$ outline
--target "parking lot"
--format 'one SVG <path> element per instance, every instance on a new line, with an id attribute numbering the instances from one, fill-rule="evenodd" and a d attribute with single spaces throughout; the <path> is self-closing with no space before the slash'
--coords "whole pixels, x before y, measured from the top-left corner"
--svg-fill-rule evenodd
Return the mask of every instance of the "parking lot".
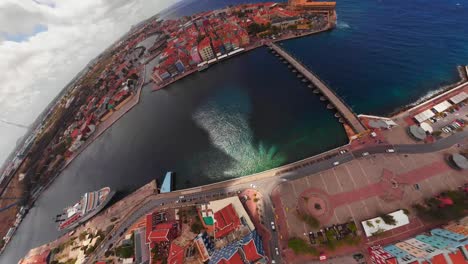
<path id="1" fill-rule="evenodd" d="M 411 205 L 423 199 L 437 194 L 444 190 L 456 188 L 468 181 L 468 174 L 455 170 L 448 166 L 444 159 L 448 151 L 438 153 L 403 155 L 398 154 L 390 155 L 371 155 L 320 173 L 285 183 L 280 185 L 281 200 L 289 237 L 304 237 L 304 233 L 308 234 L 312 229 L 296 216 L 300 200 L 308 200 L 313 197 L 323 200 L 326 208 L 324 213 L 316 217 L 322 225 L 330 225 L 344 223 L 352 219 L 359 221 L 374 217 L 378 214 L 404 208 L 411 210 Z"/>
<path id="2" fill-rule="evenodd" d="M 440 131 L 444 132 L 442 133 L 447 135 L 457 131 L 448 131 L 442 128 L 445 128 L 456 120 L 458 119 L 465 120 L 465 124 L 468 119 L 468 105 L 461 103 L 459 109 L 451 112 L 449 111 L 444 112 L 444 117 L 438 118 L 432 118 L 426 122 L 431 125 L 435 132 L 436 131 Z M 454 125 L 454 129 L 450 127 L 449 129 L 452 130 L 456 130 L 456 125 Z"/>

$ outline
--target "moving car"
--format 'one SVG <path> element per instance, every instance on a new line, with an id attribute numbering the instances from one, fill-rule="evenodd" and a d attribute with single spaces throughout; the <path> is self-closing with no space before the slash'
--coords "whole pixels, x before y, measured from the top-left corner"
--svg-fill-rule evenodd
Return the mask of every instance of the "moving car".
<path id="1" fill-rule="evenodd" d="M 369 155 L 369 152 L 366 152 L 362 153 L 362 156 L 364 157 Z"/>
<path id="2" fill-rule="evenodd" d="M 396 151 L 393 149 L 387 149 L 386 152 L 390 153 L 394 153 Z"/>
<path id="3" fill-rule="evenodd" d="M 332 164 L 335 166 L 339 165 L 341 163 L 338 161 L 336 161 Z"/>

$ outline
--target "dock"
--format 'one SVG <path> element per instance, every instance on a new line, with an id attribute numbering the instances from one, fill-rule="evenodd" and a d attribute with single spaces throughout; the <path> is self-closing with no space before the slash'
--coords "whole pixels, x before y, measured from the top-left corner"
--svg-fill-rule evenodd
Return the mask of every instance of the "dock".
<path id="1" fill-rule="evenodd" d="M 266 44 L 272 50 L 277 53 L 280 57 L 292 66 L 298 73 L 298 78 L 303 78 L 309 81 L 319 90 L 322 95 L 321 98 L 329 101 L 331 105 L 335 108 L 348 125 L 353 129 L 355 133 L 359 134 L 364 133 L 366 129 L 352 109 L 345 104 L 332 89 L 331 89 L 315 74 L 309 69 L 286 51 L 281 48 L 281 47 L 274 43 L 271 42 Z"/>

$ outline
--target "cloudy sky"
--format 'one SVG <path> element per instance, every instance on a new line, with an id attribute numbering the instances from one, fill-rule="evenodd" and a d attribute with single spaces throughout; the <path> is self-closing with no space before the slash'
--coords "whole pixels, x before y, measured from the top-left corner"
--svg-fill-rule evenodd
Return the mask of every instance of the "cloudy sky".
<path id="1" fill-rule="evenodd" d="M 25 129 L 6 124 L 5 122 L 11 122 L 28 126 L 69 81 L 91 60 L 126 32 L 136 23 L 155 14 L 179 0 L 81 0 L 77 1 L 69 0 L 0 0 L 0 70 L 1 74 L 0 97 L 0 165 L 14 148 L 17 140 L 26 133 Z"/>

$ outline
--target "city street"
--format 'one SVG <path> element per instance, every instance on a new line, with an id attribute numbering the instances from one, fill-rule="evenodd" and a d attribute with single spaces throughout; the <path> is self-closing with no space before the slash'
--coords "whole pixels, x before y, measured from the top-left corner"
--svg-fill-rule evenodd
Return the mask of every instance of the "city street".
<path id="1" fill-rule="evenodd" d="M 468 131 L 464 131 L 455 134 L 431 144 L 424 144 L 375 146 L 364 148 L 354 152 L 337 155 L 332 158 L 319 161 L 289 172 L 276 176 L 272 174 L 269 176 L 262 176 L 254 175 L 226 181 L 214 184 L 188 189 L 175 191 L 170 193 L 156 195 L 144 204 L 139 206 L 109 234 L 96 252 L 89 258 L 87 263 L 94 263 L 95 260 L 101 258 L 110 245 L 114 245 L 122 238 L 121 235 L 136 221 L 146 214 L 158 209 L 161 210 L 203 203 L 211 200 L 236 195 L 245 189 L 253 187 L 263 193 L 265 207 L 263 219 L 267 229 L 271 230 L 270 223 L 276 219 L 273 206 L 271 199 L 271 193 L 276 186 L 287 181 L 299 179 L 312 174 L 330 169 L 337 166 L 333 164 L 338 161 L 340 165 L 357 159 L 362 158 L 362 154 L 366 152 L 370 155 L 380 153 L 388 155 L 395 155 L 395 153 L 388 153 L 387 151 L 390 147 L 396 150 L 396 153 L 426 153 L 435 152 L 452 146 L 463 141 L 468 135 Z M 276 255 L 275 248 L 280 248 L 279 241 L 279 232 L 271 231 L 272 238 L 269 242 L 270 248 L 270 254 L 269 258 L 277 263 L 282 263 L 281 254 Z M 190 202 L 178 202 L 182 194 L 185 200 Z M 277 229 L 285 228 L 277 225 Z"/>

